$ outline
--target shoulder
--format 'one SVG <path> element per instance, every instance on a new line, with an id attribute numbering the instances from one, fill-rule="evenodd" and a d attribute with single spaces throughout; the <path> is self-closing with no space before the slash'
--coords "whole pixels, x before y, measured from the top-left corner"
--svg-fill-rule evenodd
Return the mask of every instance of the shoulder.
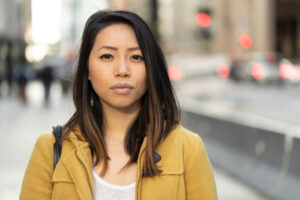
<path id="1" fill-rule="evenodd" d="M 44 133 L 42 134 L 37 138 L 35 146 L 43 147 L 47 147 L 48 146 L 53 145 L 53 144 L 55 141 L 54 135 L 51 133 Z"/>
<path id="2" fill-rule="evenodd" d="M 177 141 L 182 143 L 183 147 L 193 147 L 197 146 L 200 149 L 205 149 L 204 144 L 200 136 L 196 133 L 192 131 L 187 129 L 180 124 L 179 124 L 170 132 L 168 137 L 167 138 L 171 140 L 177 140 Z"/>
<path id="3" fill-rule="evenodd" d="M 175 126 L 161 144 L 159 149 L 165 151 L 169 153 L 176 152 L 174 153 L 178 155 L 182 153 L 183 153 L 186 158 L 194 156 L 198 156 L 206 154 L 205 146 L 201 138 L 198 134 L 191 131 L 183 127 L 182 125 L 178 124 L 179 125 Z"/>
<path id="4" fill-rule="evenodd" d="M 181 151 L 183 154 L 183 158 L 185 162 L 189 162 L 189 159 L 194 158 L 198 158 L 202 159 L 207 157 L 207 154 L 204 142 L 203 141 L 199 134 L 187 129 L 181 125 L 178 125 L 178 126 L 174 128 L 172 132 L 170 134 L 177 142 L 181 147 Z"/>
<path id="5" fill-rule="evenodd" d="M 183 137 L 182 135 L 183 141 L 182 139 L 183 145 L 184 146 L 198 148 L 200 150 L 204 150 L 205 148 L 205 146 L 202 139 L 199 134 L 193 132 L 183 127 L 181 128 L 183 129 L 182 133 Z"/>
<path id="6" fill-rule="evenodd" d="M 52 155 L 53 147 L 53 145 L 55 141 L 55 139 L 52 133 L 42 133 L 37 139 L 34 146 L 33 154 L 37 154 L 42 155 L 47 157 L 51 155 Z"/>
<path id="7" fill-rule="evenodd" d="M 27 166 L 23 179 L 22 187 L 20 195 L 20 199 L 32 199 L 32 197 L 39 197 L 43 196 L 45 198 L 38 198 L 41 199 L 50 199 L 51 195 L 51 191 L 52 185 L 51 179 L 53 172 L 53 162 L 52 157 L 54 138 L 51 133 L 41 134 L 37 139 L 32 153 Z"/>

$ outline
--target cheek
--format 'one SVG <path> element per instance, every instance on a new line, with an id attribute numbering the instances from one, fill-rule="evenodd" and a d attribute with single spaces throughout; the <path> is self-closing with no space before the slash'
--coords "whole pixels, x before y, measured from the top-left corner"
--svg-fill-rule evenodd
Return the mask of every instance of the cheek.
<path id="1" fill-rule="evenodd" d="M 99 66 L 99 63 L 91 61 L 89 61 L 88 79 L 93 82 L 99 82 L 104 81 L 102 80 L 106 78 L 104 77 L 107 77 L 104 70 L 102 68 L 100 64 Z"/>
<path id="2" fill-rule="evenodd" d="M 107 77 L 100 69 L 90 68 L 89 73 L 89 81 L 90 81 L 93 88 L 95 92 L 99 95 L 99 92 L 103 91 L 108 81 L 106 78 Z"/>
<path id="3" fill-rule="evenodd" d="M 145 90 L 147 89 L 147 83 L 146 79 L 147 79 L 146 71 L 142 71 L 142 72 L 138 74 L 137 81 L 137 82 L 140 86 L 142 88 Z"/>

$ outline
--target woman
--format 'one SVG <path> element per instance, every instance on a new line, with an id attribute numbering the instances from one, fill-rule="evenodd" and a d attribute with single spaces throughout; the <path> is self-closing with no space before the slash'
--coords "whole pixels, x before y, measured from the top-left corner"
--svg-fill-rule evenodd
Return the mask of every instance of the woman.
<path id="1" fill-rule="evenodd" d="M 143 20 L 134 13 L 123 11 L 98 11 L 88 19 L 84 30 L 73 91 L 73 97 L 76 108 L 75 114 L 71 118 L 64 126 L 64 130 L 61 156 L 54 171 L 53 166 L 53 144 L 55 140 L 52 134 L 44 134 L 38 139 L 26 171 L 23 182 L 20 199 L 113 199 L 136 199 L 140 200 L 155 199 L 171 200 L 178 199 L 213 200 L 217 199 L 216 190 L 212 169 L 206 154 L 204 146 L 199 136 L 183 128 L 179 123 L 179 112 L 166 69 L 166 63 L 163 55 L 149 28 Z"/>

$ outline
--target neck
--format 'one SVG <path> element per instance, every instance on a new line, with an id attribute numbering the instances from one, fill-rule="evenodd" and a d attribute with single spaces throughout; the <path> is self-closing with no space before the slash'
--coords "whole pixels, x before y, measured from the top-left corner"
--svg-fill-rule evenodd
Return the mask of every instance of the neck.
<path id="1" fill-rule="evenodd" d="M 103 112 L 105 127 L 105 134 L 106 140 L 112 140 L 122 142 L 124 142 L 125 137 L 128 129 L 132 124 L 136 118 L 140 110 L 140 106 L 136 106 L 132 108 L 121 109 L 119 108 L 115 108 L 107 105 L 103 105 L 102 108 L 103 108 Z"/>

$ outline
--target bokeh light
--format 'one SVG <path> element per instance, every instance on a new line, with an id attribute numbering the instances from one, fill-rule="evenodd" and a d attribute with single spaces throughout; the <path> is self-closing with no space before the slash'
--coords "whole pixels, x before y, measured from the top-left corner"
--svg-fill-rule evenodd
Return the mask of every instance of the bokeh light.
<path id="1" fill-rule="evenodd" d="M 260 64 L 253 64 L 252 69 L 252 76 L 257 80 L 262 79 L 264 75 L 264 69 L 262 65 Z"/>
<path id="2" fill-rule="evenodd" d="M 294 80 L 296 78 L 295 75 L 294 70 L 295 72 L 294 67 L 294 66 L 284 63 L 282 63 L 279 68 L 279 72 L 281 77 L 284 79 Z"/>
<path id="3" fill-rule="evenodd" d="M 61 28 L 60 30 L 61 24 L 61 0 L 42 0 L 44 1 L 36 0 L 32 0 L 32 39 L 35 44 L 55 44 L 60 41 L 61 37 Z"/>
<path id="4" fill-rule="evenodd" d="M 239 44 L 240 44 L 242 48 L 246 49 L 250 49 L 251 48 L 253 44 L 253 40 L 251 36 L 247 34 L 241 34 L 239 37 Z"/>
<path id="5" fill-rule="evenodd" d="M 168 75 L 171 81 L 177 81 L 181 79 L 182 77 L 182 73 L 181 69 L 178 69 L 180 68 L 176 66 L 172 66 L 168 68 Z"/>
<path id="6" fill-rule="evenodd" d="M 219 77 L 224 78 L 228 78 L 230 74 L 230 68 L 228 64 L 224 63 L 220 63 L 217 68 L 217 72 Z"/>
<path id="7" fill-rule="evenodd" d="M 209 27 L 211 23 L 211 19 L 209 15 L 205 13 L 199 13 L 196 17 L 196 22 L 200 27 L 205 28 Z"/>

